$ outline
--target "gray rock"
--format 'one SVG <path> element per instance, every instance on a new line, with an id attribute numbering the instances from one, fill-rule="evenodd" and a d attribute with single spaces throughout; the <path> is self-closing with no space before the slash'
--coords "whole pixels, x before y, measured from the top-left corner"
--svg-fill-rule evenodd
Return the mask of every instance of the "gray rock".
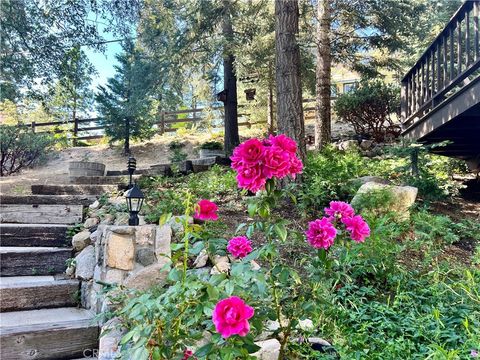
<path id="1" fill-rule="evenodd" d="M 374 144 L 372 140 L 362 140 L 360 144 L 360 148 L 363 150 L 370 150 L 368 149 L 372 148 L 373 144 Z"/>
<path id="2" fill-rule="evenodd" d="M 86 221 L 84 223 L 84 228 L 86 229 L 90 229 L 94 227 L 99 224 L 99 219 L 95 217 L 93 217 L 86 219 Z"/>
<path id="3" fill-rule="evenodd" d="M 158 262 L 144 268 L 134 271 L 125 279 L 124 284 L 127 288 L 130 288 L 140 290 L 145 290 L 154 285 L 163 285 L 165 282 L 168 275 L 169 270 L 163 268 L 170 263 L 170 260 L 166 258 L 160 258 Z"/>
<path id="4" fill-rule="evenodd" d="M 183 227 L 183 220 L 185 217 L 184 215 L 182 216 L 173 216 L 169 219 L 167 223 L 171 228 L 174 234 L 182 234 L 184 230 Z M 193 218 L 189 217 L 189 224 L 193 223 Z"/>
<path id="5" fill-rule="evenodd" d="M 112 214 L 106 214 L 100 224 L 111 225 L 113 224 L 115 220 L 115 216 Z"/>
<path id="6" fill-rule="evenodd" d="M 262 348 L 251 356 L 254 356 L 260 360 L 278 360 L 280 353 L 280 342 L 276 339 L 269 339 L 267 340 L 266 340 L 255 342 L 256 345 L 261 347 Z"/>
<path id="7" fill-rule="evenodd" d="M 82 280 L 89 280 L 93 278 L 96 263 L 95 256 L 95 250 L 93 246 L 89 245 L 78 254 L 75 259 L 76 265 L 75 276 Z"/>
<path id="8" fill-rule="evenodd" d="M 114 360 L 120 358 L 120 352 L 119 345 L 122 338 L 127 331 L 121 327 L 121 320 L 117 318 L 113 318 L 104 324 L 101 330 L 101 334 L 99 339 L 98 360 Z"/>
<path id="9" fill-rule="evenodd" d="M 205 267 L 204 267 L 196 269 L 191 269 L 187 270 L 188 275 L 189 274 L 192 274 L 198 278 L 203 281 L 208 281 L 210 277 L 210 273 L 212 269 L 211 267 L 207 266 Z"/>
<path id="10" fill-rule="evenodd" d="M 362 185 L 369 182 L 377 183 L 386 185 L 390 185 L 391 183 L 391 181 L 382 178 L 377 176 L 365 176 L 354 179 L 353 182 L 360 184 L 361 185 Z"/>
<path id="11" fill-rule="evenodd" d="M 338 145 L 338 149 L 344 151 L 355 149 L 359 148 L 358 147 L 358 141 L 354 140 L 347 140 L 340 142 Z"/>
<path id="12" fill-rule="evenodd" d="M 149 248 L 141 248 L 136 251 L 136 262 L 140 263 L 141 265 L 146 266 L 153 264 L 156 260 L 155 254 L 153 250 Z"/>
<path id="13" fill-rule="evenodd" d="M 155 254 L 158 260 L 161 257 L 171 257 L 171 247 L 172 231 L 172 227 L 167 224 L 162 225 L 156 228 L 155 241 Z"/>
<path id="14" fill-rule="evenodd" d="M 392 197 L 391 201 L 383 208 L 375 209 L 381 212 L 395 212 L 400 219 L 408 219 L 410 215 L 409 211 L 410 207 L 414 204 L 418 193 L 418 189 L 410 186 L 393 186 L 381 184 L 373 182 L 367 182 L 359 188 L 351 203 L 354 208 L 360 207 L 362 197 L 373 192 L 386 190 L 390 192 Z"/>
<path id="15" fill-rule="evenodd" d="M 91 210 L 95 210 L 99 208 L 100 206 L 100 204 L 98 200 L 96 200 L 91 204 L 89 205 L 89 209 Z"/>
<path id="16" fill-rule="evenodd" d="M 209 257 L 207 252 L 204 248 L 199 254 L 195 260 L 194 263 L 194 267 L 197 268 L 201 268 L 205 266 L 206 266 Z"/>
<path id="17" fill-rule="evenodd" d="M 90 235 L 91 235 L 90 231 L 86 230 L 83 231 L 78 233 L 73 236 L 72 241 L 72 245 L 74 250 L 77 251 L 81 251 L 91 243 Z"/>
<path id="18" fill-rule="evenodd" d="M 91 281 L 82 281 L 81 284 L 81 293 L 80 291 L 81 306 L 86 309 L 90 309 L 92 305 L 91 301 L 92 299 L 92 294 L 93 280 L 89 280 Z"/>
<path id="19" fill-rule="evenodd" d="M 91 243 L 96 243 L 96 242 L 98 238 L 101 234 L 101 233 L 98 229 L 96 230 L 95 231 L 91 233 L 90 237 Z"/>

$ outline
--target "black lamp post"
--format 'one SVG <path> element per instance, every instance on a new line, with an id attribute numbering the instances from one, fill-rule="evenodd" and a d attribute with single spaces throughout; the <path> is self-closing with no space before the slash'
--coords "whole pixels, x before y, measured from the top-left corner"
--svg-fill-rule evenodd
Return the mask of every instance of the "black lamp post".
<path id="1" fill-rule="evenodd" d="M 133 157 L 129 157 L 127 167 L 129 175 L 129 182 L 128 189 L 131 189 L 133 185 L 132 178 L 134 173 L 136 169 L 136 159 Z"/>
<path id="2" fill-rule="evenodd" d="M 144 198 L 144 194 L 135 183 L 125 194 L 128 210 L 130 214 L 129 223 L 130 226 L 139 226 L 139 221 L 138 214 L 140 211 L 143 204 Z"/>

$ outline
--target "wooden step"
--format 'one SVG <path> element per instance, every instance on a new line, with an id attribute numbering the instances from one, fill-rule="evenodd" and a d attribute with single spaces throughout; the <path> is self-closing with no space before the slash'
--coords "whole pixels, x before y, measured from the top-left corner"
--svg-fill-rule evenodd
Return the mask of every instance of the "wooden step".
<path id="1" fill-rule="evenodd" d="M 101 195 L 105 193 L 118 192 L 118 186 L 112 185 L 31 185 L 32 194 L 39 195 Z"/>
<path id="2" fill-rule="evenodd" d="M 81 176 L 79 177 L 70 177 L 70 182 L 73 184 L 78 184 L 82 185 L 84 184 L 89 185 L 87 184 L 94 185 L 127 185 L 129 182 L 129 176 Z M 141 176 L 137 175 L 134 175 L 133 179 L 137 179 Z"/>
<path id="3" fill-rule="evenodd" d="M 0 224 L 0 246 L 41 247 L 41 246 L 50 247 L 63 247 L 71 245 L 70 239 L 67 236 L 68 225 L 58 224 Z"/>
<path id="4" fill-rule="evenodd" d="M 57 279 L 53 276 L 19 276 L 17 277 L 6 277 L 0 278 L 0 311 L 4 312 L 24 310 L 73 306 L 77 305 L 78 301 L 79 281 L 68 279 Z"/>
<path id="5" fill-rule="evenodd" d="M 6 195 L 0 194 L 1 204 L 9 204 L 52 205 L 80 205 L 87 206 L 91 204 L 96 200 L 96 196 L 90 195 L 24 195 L 20 196 L 12 195 Z"/>
<path id="6" fill-rule="evenodd" d="M 82 222 L 83 216 L 83 205 L 28 205 L 6 204 L 1 203 L 0 206 L 0 223 L 17 223 L 28 224 L 33 222 L 40 224 L 74 224 Z"/>
<path id="7" fill-rule="evenodd" d="M 56 359 L 68 359 L 86 357 L 95 352 L 98 347 L 99 328 L 97 324 L 92 321 L 93 315 L 89 310 L 73 308 L 59 308 L 57 309 L 47 309 L 9 312 L 0 314 L 0 359 L 5 360 Z"/>
<path id="8" fill-rule="evenodd" d="M 72 249 L 68 248 L 48 247 L 0 247 L 0 276 L 20 276 L 43 275 L 50 275 L 63 273 L 66 268 L 66 260 L 72 257 Z"/>

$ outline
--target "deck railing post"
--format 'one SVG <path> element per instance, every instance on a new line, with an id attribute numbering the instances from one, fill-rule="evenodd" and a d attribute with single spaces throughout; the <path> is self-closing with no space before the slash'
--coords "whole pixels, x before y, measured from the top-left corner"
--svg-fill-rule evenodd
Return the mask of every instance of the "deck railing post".
<path id="1" fill-rule="evenodd" d="M 160 120 L 160 133 L 162 136 L 165 132 L 165 111 L 163 110 L 161 111 Z"/>
<path id="2" fill-rule="evenodd" d="M 73 120 L 74 124 L 73 133 L 73 146 L 77 146 L 78 128 L 78 118 L 74 117 Z"/>
<path id="3" fill-rule="evenodd" d="M 408 99 L 408 80 L 406 81 L 402 81 L 401 86 L 401 121 L 403 122 L 405 121 L 407 117 Z"/>
<path id="4" fill-rule="evenodd" d="M 32 132 L 35 133 L 36 131 L 36 127 L 35 129 L 36 124 L 35 121 L 32 121 L 31 126 Z"/>

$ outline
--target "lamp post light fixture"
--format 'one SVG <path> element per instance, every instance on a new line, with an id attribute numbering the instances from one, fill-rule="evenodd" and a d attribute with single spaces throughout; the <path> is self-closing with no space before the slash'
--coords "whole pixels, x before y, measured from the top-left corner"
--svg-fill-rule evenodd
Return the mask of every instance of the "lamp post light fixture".
<path id="1" fill-rule="evenodd" d="M 128 210 L 130 214 L 129 223 L 130 226 L 139 226 L 139 221 L 138 214 L 140 211 L 143 204 L 144 198 L 144 194 L 135 183 L 129 190 L 127 190 L 125 194 Z"/>
<path id="2" fill-rule="evenodd" d="M 127 165 L 127 167 L 129 175 L 129 182 L 128 189 L 131 189 L 133 186 L 132 178 L 134 173 L 136 169 L 136 159 L 133 157 L 129 157 Z"/>

